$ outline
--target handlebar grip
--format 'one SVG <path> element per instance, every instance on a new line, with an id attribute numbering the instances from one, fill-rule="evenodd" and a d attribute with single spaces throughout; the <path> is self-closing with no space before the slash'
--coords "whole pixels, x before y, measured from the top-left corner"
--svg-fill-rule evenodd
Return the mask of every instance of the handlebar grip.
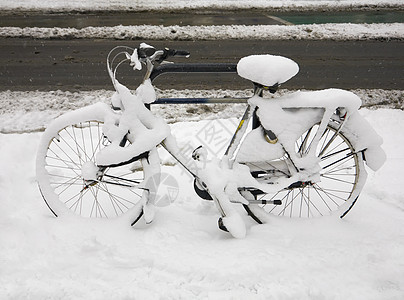
<path id="1" fill-rule="evenodd" d="M 182 57 L 189 57 L 190 55 L 191 54 L 187 51 L 183 50 L 177 50 L 166 48 L 162 51 L 164 51 L 164 54 L 156 61 L 159 63 L 160 63 L 165 60 L 169 57 L 175 57 L 173 56 Z"/>
<path id="2" fill-rule="evenodd" d="M 189 52 L 185 50 L 174 50 L 174 52 L 173 56 L 183 57 L 187 57 L 186 58 L 190 56 L 190 52 Z"/>

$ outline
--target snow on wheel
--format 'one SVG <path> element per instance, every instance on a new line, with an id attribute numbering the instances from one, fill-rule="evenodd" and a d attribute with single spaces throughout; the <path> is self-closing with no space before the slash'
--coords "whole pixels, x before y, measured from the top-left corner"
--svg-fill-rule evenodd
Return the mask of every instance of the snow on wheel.
<path id="1" fill-rule="evenodd" d="M 67 214 L 74 214 L 82 217 L 93 218 L 115 218 L 125 215 L 129 217 L 131 222 L 138 219 L 142 212 L 141 198 L 146 191 L 139 186 L 145 177 L 141 161 L 136 161 L 130 164 L 114 167 L 97 167 L 95 162 L 96 154 L 110 143 L 103 133 L 102 128 L 104 121 L 108 118 L 103 107 L 99 105 L 76 112 L 69 113 L 60 117 L 47 129 L 43 135 L 37 157 L 37 178 L 40 190 L 46 203 L 55 216 Z"/>
<path id="2" fill-rule="evenodd" d="M 250 216 L 260 223 L 264 223 L 269 215 L 294 218 L 311 218 L 334 214 L 343 217 L 354 205 L 362 189 L 367 177 L 361 152 L 357 153 L 349 140 L 330 123 L 321 138 L 316 150 L 316 154 L 320 159 L 320 180 L 315 182 L 299 182 L 272 194 L 256 192 L 254 196 L 257 200 L 264 201 L 280 200 L 283 204 L 279 205 L 272 204 L 244 206 Z M 265 162 L 260 167 L 264 175 L 257 180 L 265 180 L 265 174 L 281 177 L 287 176 L 286 169 L 287 159 L 282 159 L 275 162 Z M 297 154 L 302 157 L 310 148 L 314 137 L 319 127 L 315 124 L 296 141 L 295 148 Z"/>

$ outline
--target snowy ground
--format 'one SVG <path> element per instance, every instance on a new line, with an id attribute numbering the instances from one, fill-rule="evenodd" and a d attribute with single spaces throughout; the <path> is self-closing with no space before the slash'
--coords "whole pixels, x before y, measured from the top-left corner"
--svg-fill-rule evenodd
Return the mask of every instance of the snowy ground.
<path id="1" fill-rule="evenodd" d="M 401 192 L 404 164 L 404 134 L 404 111 L 390 107 L 402 108 L 402 91 L 357 91 L 374 109 L 363 108 L 361 112 L 384 139 L 383 147 L 387 154 L 387 163 L 376 173 L 369 171 L 368 182 L 357 204 L 344 220 L 326 217 L 312 220 L 294 220 L 274 218 L 267 225 L 257 225 L 245 216 L 248 227 L 247 238 L 238 240 L 217 229 L 218 214 L 212 203 L 201 200 L 193 192 L 190 177 L 177 166 L 164 165 L 164 171 L 173 175 L 179 183 L 179 196 L 170 206 L 160 208 L 153 224 L 130 228 L 115 222 L 91 221 L 80 219 L 55 219 L 44 203 L 36 186 L 34 161 L 42 127 L 60 113 L 96 101 L 106 102 L 110 92 L 100 91 L 78 93 L 60 92 L 0 92 L 0 299 L 303 299 L 404 299 L 404 197 Z M 133 8 L 133 1 L 77 0 L 68 1 L 0 0 L 1 9 L 44 10 L 130 9 L 134 10 L 218 7 L 223 8 L 238 8 L 267 7 L 287 9 L 305 8 L 366 7 L 401 6 L 401 1 L 386 0 L 306 1 L 210 1 L 179 0 L 171 4 L 161 0 L 138 0 Z M 170 125 L 182 146 L 203 127 L 216 121 L 197 121 L 195 115 L 205 118 L 225 118 L 241 112 L 241 104 L 230 106 L 202 106 L 198 111 L 188 107 L 158 110 L 171 121 L 181 121 Z M 235 119 L 220 119 L 221 124 L 233 125 Z M 379 108 L 392 98 L 394 103 L 387 108 Z M 176 95 L 188 92 L 172 92 Z M 402 24 L 397 30 L 402 33 Z"/>
<path id="2" fill-rule="evenodd" d="M 62 219 L 54 218 L 43 202 L 36 186 L 34 164 L 36 150 L 41 133 L 0 134 L 0 191 L 2 208 L 0 214 L 0 299 L 244 299 L 403 299 L 404 292 L 404 198 L 401 192 L 404 164 L 403 145 L 404 111 L 391 109 L 361 109 L 362 113 L 384 139 L 384 148 L 388 157 L 386 164 L 376 173 L 370 172 L 366 187 L 353 211 L 343 220 L 326 217 L 318 219 L 300 221 L 274 218 L 268 225 L 257 225 L 244 216 L 249 228 L 246 239 L 237 240 L 218 230 L 216 225 L 218 214 L 212 204 L 199 199 L 192 190 L 190 179 L 179 167 L 165 166 L 164 171 L 174 175 L 180 186 L 178 199 L 169 206 L 160 208 L 153 225 L 131 228 L 110 222 Z M 182 122 L 170 125 L 182 145 L 208 121 Z"/>
<path id="3" fill-rule="evenodd" d="M 98 102 L 110 103 L 110 99 L 113 93 L 112 91 L 102 90 L 74 92 L 57 90 L 48 92 L 32 91 L 6 91 L 0 92 L 0 133 L 20 133 L 38 131 L 42 131 L 51 120 L 66 112 Z M 180 104 L 176 105 L 153 105 L 153 111 L 157 111 L 164 119 L 170 123 L 182 121 L 194 121 L 206 119 L 241 117 L 245 108 L 245 104 L 227 104 L 191 105 Z M 362 99 L 363 107 L 404 109 L 404 97 L 403 90 L 361 89 L 351 90 Z M 158 97 L 213 97 L 217 98 L 230 97 L 242 98 L 252 96 L 252 90 L 158 90 Z M 280 88 L 276 96 L 294 92 Z"/>

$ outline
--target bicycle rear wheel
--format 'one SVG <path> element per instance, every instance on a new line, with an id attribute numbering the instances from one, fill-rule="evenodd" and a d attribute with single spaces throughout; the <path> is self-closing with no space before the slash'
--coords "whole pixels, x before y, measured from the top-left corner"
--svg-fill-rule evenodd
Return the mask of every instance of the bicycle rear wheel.
<path id="1" fill-rule="evenodd" d="M 259 223 L 265 223 L 269 215 L 293 218 L 311 218 L 335 214 L 341 217 L 345 216 L 354 205 L 362 189 L 367 176 L 364 166 L 362 154 L 356 152 L 351 142 L 340 132 L 336 128 L 334 124 L 330 123 L 321 138 L 316 150 L 316 155 L 320 160 L 320 181 L 313 183 L 305 183 L 299 182 L 277 192 L 271 194 L 255 191 L 254 195 L 257 202 L 280 200 L 282 205 L 269 204 L 253 205 L 244 206 L 250 216 Z M 257 170 L 258 165 L 261 176 L 256 176 L 260 182 L 270 177 L 273 182 L 276 178 L 288 176 L 286 167 L 287 159 L 283 158 L 275 162 L 263 162 L 259 164 L 250 165 L 250 169 Z M 314 137 L 319 129 L 319 125 L 314 125 L 295 142 L 295 149 L 298 156 L 303 156 L 310 148 Z"/>
<path id="2" fill-rule="evenodd" d="M 86 113 L 81 117 L 76 115 L 74 122 L 69 121 L 74 116 L 74 112 L 63 116 L 57 120 L 58 128 L 53 127 L 44 133 L 37 156 L 37 179 L 40 190 L 47 205 L 55 216 L 70 214 L 88 218 L 116 218 L 125 215 L 130 218 L 130 222 L 138 220 L 142 214 L 141 199 L 146 192 L 140 185 L 144 178 L 144 172 L 141 160 L 131 164 L 113 167 L 98 168 L 95 162 L 96 154 L 110 143 L 103 133 L 102 128 L 104 120 L 96 113 Z"/>

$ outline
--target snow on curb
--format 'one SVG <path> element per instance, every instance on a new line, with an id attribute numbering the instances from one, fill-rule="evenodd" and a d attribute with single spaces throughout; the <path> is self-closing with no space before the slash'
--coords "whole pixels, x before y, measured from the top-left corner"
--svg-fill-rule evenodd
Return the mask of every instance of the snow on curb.
<path id="1" fill-rule="evenodd" d="M 71 28 L 61 28 L 57 27 L 51 28 L 25 27 L 27 28 L 13 27 L 0 27 L 0 37 L 19 37 L 43 39 L 74 39 L 91 38 L 114 39 L 122 40 L 129 39 L 170 40 L 212 40 L 235 39 L 270 40 L 289 39 L 305 39 L 318 40 L 322 39 L 343 40 L 393 39 L 404 39 L 404 23 L 362 24 L 341 23 L 339 24 L 323 24 L 301 25 L 250 25 L 252 26 L 240 25 L 204 26 L 156 26 L 150 25 L 130 26 L 96 27 L 86 27 L 81 29 Z"/>
<path id="2" fill-rule="evenodd" d="M 0 92 L 0 133 L 16 133 L 38 131 L 43 130 L 45 126 L 55 118 L 63 113 L 89 105 L 98 102 L 109 103 L 113 92 L 105 90 L 99 90 L 95 91 L 87 91 L 75 92 L 61 91 L 41 92 L 37 91 L 25 92 L 16 92 L 8 91 Z M 152 106 L 152 110 L 157 112 L 161 115 L 170 123 L 182 121 L 195 121 L 203 119 L 214 119 L 221 118 L 240 117 L 245 108 L 245 104 L 202 104 L 198 105 L 174 104 L 169 105 L 156 105 Z M 404 109 L 403 91 L 399 90 L 363 89 L 351 90 L 362 99 L 364 107 Z M 157 92 L 159 97 L 248 97 L 252 95 L 251 90 L 165 90 Z M 277 95 L 283 95 L 294 91 L 286 90 L 279 90 Z"/>
<path id="3" fill-rule="evenodd" d="M 315 9 L 319 10 L 346 9 L 356 9 L 383 8 L 396 7 L 402 5 L 402 1 L 392 0 L 367 0 L 363 1 L 357 0 L 341 0 L 337 1 L 321 0 L 248 0 L 243 1 L 237 0 L 225 0 L 221 1 L 211 0 L 196 0 L 192 1 L 186 0 L 169 1 L 153 0 L 139 0 L 135 1 L 129 0 L 101 0 L 97 1 L 91 0 L 73 0 L 69 1 L 55 0 L 44 0 L 40 1 L 34 0 L 17 0 L 13 1 L 5 0 L 0 0 L 0 7 L 4 9 L 25 11 L 30 10 L 61 11 L 71 11 L 118 10 L 141 11 L 150 10 L 167 11 L 189 9 L 264 9 L 291 10 L 302 10 Z"/>

